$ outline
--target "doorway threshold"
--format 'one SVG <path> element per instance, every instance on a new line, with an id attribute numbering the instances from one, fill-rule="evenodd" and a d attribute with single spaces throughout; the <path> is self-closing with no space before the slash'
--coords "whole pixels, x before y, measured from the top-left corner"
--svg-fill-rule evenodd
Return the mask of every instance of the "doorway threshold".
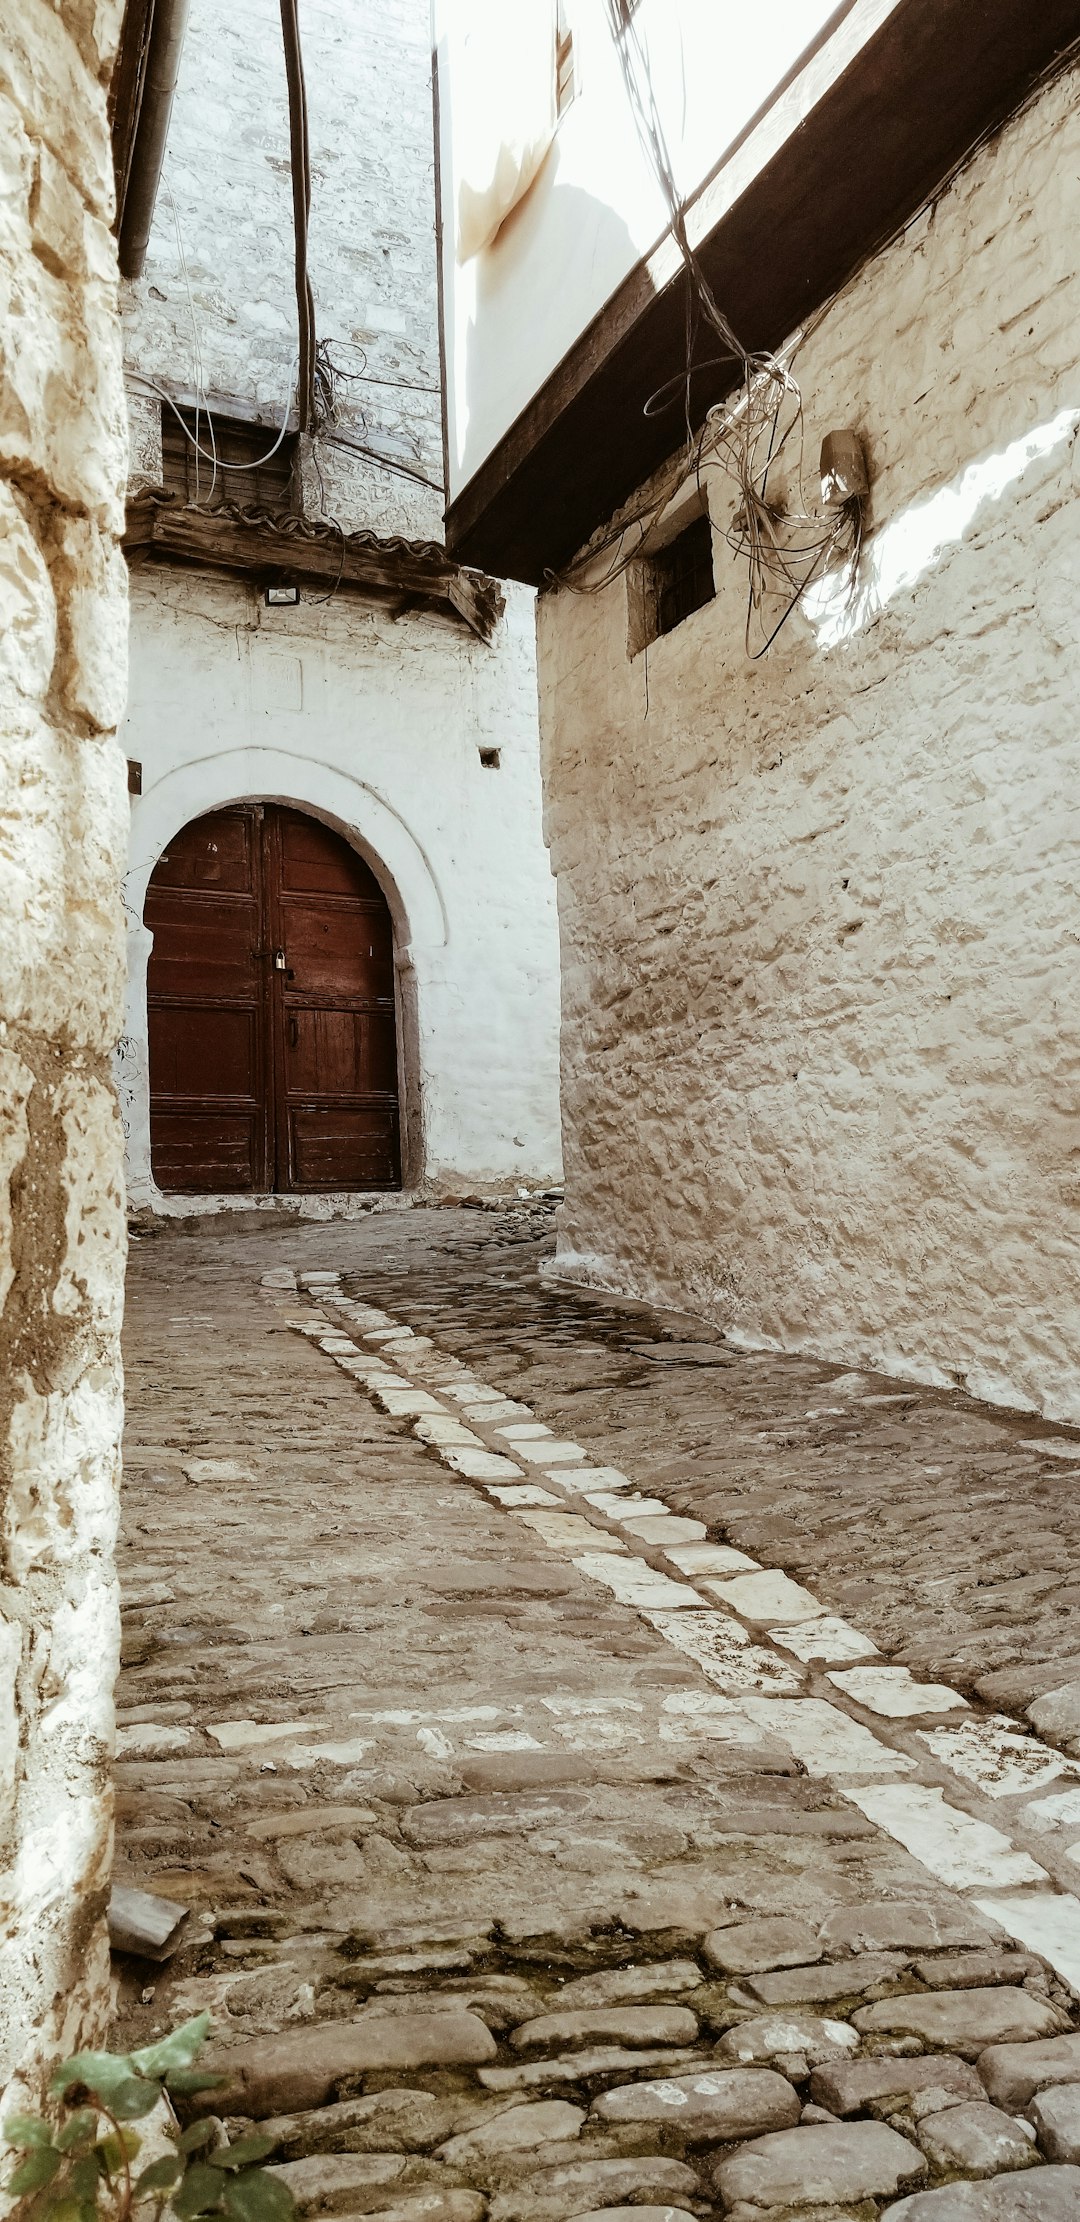
<path id="1" fill-rule="evenodd" d="M 421 1190 L 402 1191 L 360 1191 L 246 1194 L 182 1194 L 158 1192 L 129 1199 L 129 1223 L 136 1228 L 155 1220 L 243 1214 L 257 1214 L 308 1221 L 330 1221 L 356 1219 L 374 1212 L 409 1210 L 426 1199 Z"/>

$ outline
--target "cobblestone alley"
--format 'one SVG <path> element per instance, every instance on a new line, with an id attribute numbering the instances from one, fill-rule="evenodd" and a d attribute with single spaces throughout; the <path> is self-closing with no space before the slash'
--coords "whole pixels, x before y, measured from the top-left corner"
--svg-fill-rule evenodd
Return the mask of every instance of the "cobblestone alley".
<path id="1" fill-rule="evenodd" d="M 822 2222 L 1075 2222 L 1080 2215 L 1080 1831 L 1079 1440 L 1021 1416 L 814 1362 L 740 1353 L 697 1322 L 561 1287 L 539 1270 L 553 1243 L 548 1207 L 387 1211 L 343 1224 L 248 1218 L 158 1225 L 134 1240 L 130 1281 L 117 1877 L 192 1907 L 181 1949 L 163 1968 L 121 1958 L 119 2043 L 136 2043 L 207 2007 L 228 2085 L 205 2104 L 269 2128 L 302 2215 L 376 2215 L 388 2222 L 564 2222 L 575 2216 L 812 2216 Z"/>

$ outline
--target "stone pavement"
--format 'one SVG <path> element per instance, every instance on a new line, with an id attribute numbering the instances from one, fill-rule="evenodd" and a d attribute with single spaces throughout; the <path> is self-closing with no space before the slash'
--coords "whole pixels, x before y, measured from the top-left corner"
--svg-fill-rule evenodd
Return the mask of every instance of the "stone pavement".
<path id="1" fill-rule="evenodd" d="M 204 2005 L 213 2013 L 229 2118 L 268 2120 L 301 2211 L 444 2222 L 553 2222 L 596 2212 L 908 2222 L 1055 2222 L 1080 2215 L 1080 1907 L 1073 1895 L 1080 1787 L 1067 1721 L 1044 1740 L 964 1694 L 1026 1653 L 1014 1605 L 996 1609 L 1016 1648 L 977 1653 L 977 1551 L 986 1547 L 985 1460 L 1032 1501 L 1063 1565 L 1068 1525 L 1042 1474 L 1069 1471 L 1020 1446 L 1032 1423 L 921 1392 L 885 1405 L 896 1389 L 805 1362 L 738 1355 L 699 1326 L 540 1281 L 546 1214 L 394 1210 L 346 1225 L 223 1221 L 165 1228 L 135 1245 L 132 1268 L 117 1873 L 194 1907 L 184 1948 L 164 1970 L 121 1961 L 120 2038 L 135 2044 Z M 925 1594 L 944 1522 L 957 1547 L 960 1622 L 924 1613 L 915 1650 L 900 1647 L 895 1617 Z M 1047 1584 L 1031 1605 L 1054 1688 L 1079 1673 Z M 896 1513 L 920 1506 L 923 1562 Z"/>

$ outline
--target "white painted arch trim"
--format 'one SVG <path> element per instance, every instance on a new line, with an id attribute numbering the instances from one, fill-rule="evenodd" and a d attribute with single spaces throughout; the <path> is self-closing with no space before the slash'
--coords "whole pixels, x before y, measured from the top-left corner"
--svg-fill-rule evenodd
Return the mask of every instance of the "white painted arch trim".
<path id="1" fill-rule="evenodd" d="M 147 885 L 157 860 L 177 833 L 196 817 L 244 800 L 274 801 L 308 811 L 340 833 L 368 863 L 384 889 L 393 915 L 398 961 L 446 946 L 450 936 L 446 908 L 431 861 L 399 813 L 367 783 L 313 757 L 259 746 L 193 758 L 149 786 L 134 808 L 127 896 L 130 911 L 141 924 Z"/>

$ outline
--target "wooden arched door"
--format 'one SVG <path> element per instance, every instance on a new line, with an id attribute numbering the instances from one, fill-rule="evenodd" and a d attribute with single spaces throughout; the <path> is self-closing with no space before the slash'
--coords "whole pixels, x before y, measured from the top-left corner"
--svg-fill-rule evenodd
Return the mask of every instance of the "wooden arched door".
<path id="1" fill-rule="evenodd" d="M 400 1186 L 399 1119 L 392 920 L 374 875 L 342 838 L 302 811 L 248 802 L 195 819 L 172 841 L 151 876 L 144 916 L 154 940 L 148 975 L 151 1148 L 154 1176 L 162 1189 L 190 1193 L 380 1189 Z"/>

